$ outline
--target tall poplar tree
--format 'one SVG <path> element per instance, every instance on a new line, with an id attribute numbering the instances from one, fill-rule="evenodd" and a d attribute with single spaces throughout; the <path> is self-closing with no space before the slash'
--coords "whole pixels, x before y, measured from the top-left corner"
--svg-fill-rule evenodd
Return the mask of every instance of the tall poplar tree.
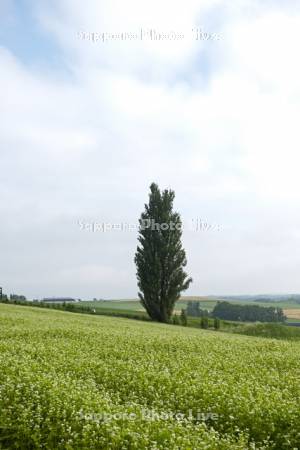
<path id="1" fill-rule="evenodd" d="M 174 191 L 170 190 L 165 190 L 161 192 L 158 186 L 153 182 L 150 187 L 149 203 L 145 205 L 145 209 L 139 220 L 139 234 L 138 238 L 139 244 L 135 256 L 135 261 L 137 269 L 137 276 L 139 291 L 139 297 L 142 304 L 151 318 L 160 322 L 169 322 L 176 302 L 180 297 L 180 293 L 188 288 L 192 280 L 184 270 L 187 262 L 186 255 L 181 243 L 182 229 L 182 222 L 179 214 L 173 211 L 173 203 L 175 195 Z"/>

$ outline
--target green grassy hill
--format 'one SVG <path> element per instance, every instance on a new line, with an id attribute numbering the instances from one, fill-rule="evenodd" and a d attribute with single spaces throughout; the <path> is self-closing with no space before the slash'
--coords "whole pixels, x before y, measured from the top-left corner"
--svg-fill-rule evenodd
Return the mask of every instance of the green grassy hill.
<path id="1" fill-rule="evenodd" d="M 284 325 L 273 323 L 253 323 L 247 324 L 239 325 L 229 331 L 245 335 L 252 336 L 269 338 L 282 339 L 296 341 L 300 341 L 300 328 L 296 327 L 291 327 Z"/>
<path id="2" fill-rule="evenodd" d="M 144 311 L 144 310 L 138 299 L 114 299 L 116 300 L 86 301 L 75 304 L 78 306 L 83 305 L 92 307 L 99 311 L 106 309 L 112 310 L 116 309 L 124 311 L 126 310 L 135 312 Z M 288 310 L 295 314 L 299 309 L 299 318 L 294 320 L 300 322 L 300 304 L 295 301 L 287 301 L 289 300 L 281 301 L 257 302 L 246 299 L 226 298 L 226 301 L 243 305 L 253 305 L 265 307 L 278 307 L 284 309 L 287 315 L 289 316 Z M 179 312 L 182 308 L 186 309 L 188 301 L 199 301 L 201 309 L 205 309 L 211 312 L 217 303 L 218 298 L 213 298 L 201 296 L 184 296 L 175 304 L 175 311 Z M 222 297 L 218 300 L 222 301 Z M 288 320 L 293 321 L 293 319 Z"/>
<path id="3" fill-rule="evenodd" d="M 233 450 L 258 449 L 298 449 L 300 440 L 300 343 L 244 336 L 117 318 L 76 314 L 52 310 L 0 304 L 0 448 L 21 449 L 187 449 Z"/>
<path id="4" fill-rule="evenodd" d="M 107 300 L 89 301 L 85 301 L 75 304 L 76 307 L 81 305 L 93 307 L 97 310 L 109 309 L 113 310 L 113 309 L 133 311 L 145 311 L 138 299 L 116 299 L 114 300 Z M 218 301 L 214 300 L 211 300 L 205 297 L 183 297 L 176 303 L 175 310 L 179 311 L 183 308 L 187 308 L 187 301 L 199 301 L 202 309 L 212 310 Z"/>

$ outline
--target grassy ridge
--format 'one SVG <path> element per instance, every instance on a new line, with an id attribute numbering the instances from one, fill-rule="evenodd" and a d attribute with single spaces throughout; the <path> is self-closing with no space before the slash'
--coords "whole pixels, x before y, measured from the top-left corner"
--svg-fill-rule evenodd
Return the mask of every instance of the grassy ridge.
<path id="1" fill-rule="evenodd" d="M 300 346 L 296 343 L 248 337 L 116 318 L 65 313 L 60 311 L 0 304 L 0 377 L 1 381 L 0 400 L 0 440 L 4 448 L 91 449 L 203 449 L 217 450 L 273 449 L 280 450 L 297 448 L 300 438 L 300 414 L 299 410 Z M 204 421 L 196 419 L 196 412 L 216 414 L 217 420 Z M 96 415 L 119 413 L 108 421 L 94 420 Z M 141 413 L 146 410 L 160 414 L 158 419 L 150 420 Z M 184 414 L 181 419 L 173 418 L 176 413 Z M 134 420 L 129 419 L 130 412 L 135 415 Z M 187 418 L 192 409 L 192 419 Z M 161 418 L 164 413 L 168 418 Z"/>
<path id="2" fill-rule="evenodd" d="M 85 301 L 80 303 L 82 304 L 93 307 L 96 309 L 103 309 L 107 308 L 112 309 L 117 309 L 137 311 L 144 311 L 143 307 L 137 299 L 131 299 L 125 300 L 120 299 L 120 300 L 92 301 Z M 285 310 L 300 310 L 300 304 L 292 301 L 288 301 L 260 302 L 250 301 L 248 300 L 226 299 L 226 301 L 243 305 L 253 305 L 265 307 L 277 307 L 281 308 Z M 199 301 L 201 309 L 205 309 L 211 312 L 217 303 L 218 299 L 212 299 L 204 297 L 183 297 L 176 303 L 175 310 L 178 311 L 187 307 L 187 301 Z"/>
<path id="3" fill-rule="evenodd" d="M 132 300 L 110 300 L 90 301 L 86 301 L 75 304 L 80 305 L 84 304 L 85 305 L 97 309 L 95 310 L 110 309 L 117 309 L 135 311 L 144 311 L 143 307 L 139 301 L 134 299 Z M 200 300 L 200 308 L 205 309 L 212 310 L 217 302 L 214 300 Z M 180 299 L 176 304 L 175 309 L 178 310 L 185 309 L 187 306 L 188 299 Z M 193 300 L 193 297 L 188 298 Z"/>
<path id="4" fill-rule="evenodd" d="M 6 304 L 16 304 L 28 307 L 32 306 L 46 309 L 55 309 L 63 311 L 80 313 L 84 314 L 101 315 L 134 319 L 146 321 L 150 321 L 149 316 L 141 306 L 138 311 L 137 306 L 138 302 L 133 300 L 95 301 L 90 301 L 74 303 L 53 303 L 22 301 L 15 301 L 3 302 Z M 247 334 L 248 330 L 248 325 L 252 324 L 249 330 L 249 335 L 256 336 L 280 338 L 284 339 L 295 338 L 297 335 L 297 331 L 285 332 L 280 332 L 281 328 L 275 326 L 273 336 L 271 327 L 266 331 L 259 332 L 259 328 L 253 328 L 254 324 L 251 322 L 231 321 L 227 320 L 220 320 L 219 325 L 221 330 L 230 332 L 235 329 L 240 334 Z M 202 327 L 201 317 L 188 316 L 186 326 L 196 328 Z M 182 325 L 180 318 L 181 309 L 175 309 L 174 312 L 178 320 L 176 325 Z M 210 317 L 208 320 L 208 329 L 215 329 L 214 319 Z M 181 306 L 186 306 L 182 301 Z M 120 306 L 124 308 L 120 310 Z M 245 326 L 246 328 L 244 333 Z"/>
<path id="5" fill-rule="evenodd" d="M 270 338 L 300 341 L 300 328 L 283 325 L 272 323 L 258 323 L 254 324 L 249 324 L 241 326 L 237 326 L 233 331 L 237 333 L 249 336 Z"/>

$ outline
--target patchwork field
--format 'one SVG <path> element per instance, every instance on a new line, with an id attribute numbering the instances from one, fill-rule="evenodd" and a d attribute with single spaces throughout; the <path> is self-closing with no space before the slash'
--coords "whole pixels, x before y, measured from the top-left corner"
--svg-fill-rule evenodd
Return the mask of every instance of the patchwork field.
<path id="1" fill-rule="evenodd" d="M 300 322 L 300 309 L 295 309 L 291 308 L 289 309 L 285 309 L 283 310 L 285 315 L 289 318 L 292 319 L 298 319 Z"/>
<path id="2" fill-rule="evenodd" d="M 121 299 L 119 300 L 91 301 L 84 301 L 75 305 L 83 305 L 92 307 L 99 311 L 109 309 L 114 310 L 138 312 L 143 312 L 144 310 L 138 299 L 129 299 L 127 300 Z M 244 301 L 232 299 L 229 301 L 232 303 L 255 305 L 266 307 L 277 307 L 282 308 L 286 316 L 290 319 L 300 319 L 300 304 L 295 302 L 289 301 L 257 302 L 246 300 Z M 199 301 L 200 308 L 212 311 L 217 303 L 217 299 L 213 299 L 204 297 L 182 297 L 176 304 L 175 312 L 180 313 L 181 309 L 187 307 L 188 301 Z"/>
<path id="3" fill-rule="evenodd" d="M 126 299 L 128 300 L 120 299 L 115 300 L 85 301 L 75 305 L 83 305 L 92 307 L 99 310 L 104 309 L 109 309 L 135 311 L 144 311 L 144 309 L 140 303 L 138 299 Z M 203 297 L 186 297 L 179 300 L 176 304 L 176 310 L 180 312 L 182 308 L 187 308 L 187 302 L 195 300 L 200 301 L 200 307 L 203 309 L 212 310 L 218 301 L 214 300 L 206 299 Z"/>
<path id="4" fill-rule="evenodd" d="M 0 304 L 0 449 L 23 449 L 187 449 L 235 450 L 256 449 L 298 449 L 300 444 L 300 343 L 251 337 L 109 317 L 74 314 L 52 310 Z"/>

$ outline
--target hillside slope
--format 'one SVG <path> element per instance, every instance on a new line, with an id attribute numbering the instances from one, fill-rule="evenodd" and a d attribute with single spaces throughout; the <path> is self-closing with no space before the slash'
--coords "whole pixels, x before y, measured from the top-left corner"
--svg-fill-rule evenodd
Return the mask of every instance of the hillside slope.
<path id="1" fill-rule="evenodd" d="M 299 410 L 300 388 L 300 345 L 295 343 L 212 332 L 124 319 L 66 313 L 57 311 L 0 304 L 0 418 L 1 422 L 0 439 L 4 448 L 91 449 L 248 449 L 275 449 L 280 450 L 298 448 L 300 441 L 300 414 Z"/>

